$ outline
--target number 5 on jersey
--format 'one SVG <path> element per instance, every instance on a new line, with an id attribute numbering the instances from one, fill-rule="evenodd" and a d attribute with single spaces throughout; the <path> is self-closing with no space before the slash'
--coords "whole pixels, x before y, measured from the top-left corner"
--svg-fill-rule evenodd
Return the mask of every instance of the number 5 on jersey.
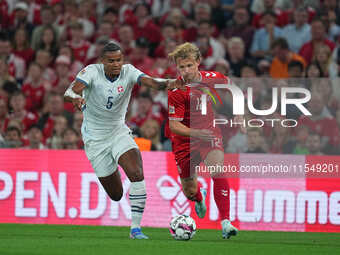
<path id="1" fill-rule="evenodd" d="M 106 106 L 107 109 L 111 109 L 113 105 L 113 101 L 112 103 L 113 97 L 111 96 L 109 96 L 108 99 Z"/>

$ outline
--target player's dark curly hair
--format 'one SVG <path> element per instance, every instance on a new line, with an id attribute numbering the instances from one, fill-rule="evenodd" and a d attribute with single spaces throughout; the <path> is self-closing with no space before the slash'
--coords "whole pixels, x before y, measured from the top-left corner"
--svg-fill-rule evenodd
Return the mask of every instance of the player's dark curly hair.
<path id="1" fill-rule="evenodd" d="M 102 56 L 103 56 L 107 53 L 105 52 L 110 52 L 121 51 L 121 47 L 118 45 L 112 42 L 108 42 L 110 43 L 107 43 L 104 47 L 102 51 Z"/>

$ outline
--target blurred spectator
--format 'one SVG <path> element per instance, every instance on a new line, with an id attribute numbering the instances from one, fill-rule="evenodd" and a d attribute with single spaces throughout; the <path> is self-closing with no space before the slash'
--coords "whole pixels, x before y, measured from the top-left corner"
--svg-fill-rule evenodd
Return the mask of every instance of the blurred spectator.
<path id="1" fill-rule="evenodd" d="M 134 12 L 135 5 L 135 1 L 133 0 L 123 0 L 123 1 L 119 7 L 119 21 L 120 23 L 131 22 L 135 21 Z"/>
<path id="2" fill-rule="evenodd" d="M 155 49 L 155 48 L 159 43 L 161 41 L 161 37 L 160 28 L 155 24 L 150 16 L 150 9 L 148 5 L 144 3 L 137 3 L 134 9 L 134 15 L 136 19 L 135 21 L 128 21 L 127 19 L 126 23 L 130 24 L 133 27 L 134 31 L 135 38 L 144 37 L 148 40 L 150 44 L 149 46 L 151 49 Z"/>
<path id="3" fill-rule="evenodd" d="M 270 46 L 275 39 L 282 36 L 282 30 L 278 27 L 275 25 L 276 17 L 275 13 L 269 11 L 263 14 L 261 19 L 264 25 L 264 27 L 256 30 L 250 51 L 253 57 L 259 58 L 270 57 L 271 55 Z"/>
<path id="4" fill-rule="evenodd" d="M 308 150 L 306 146 L 306 141 L 308 137 L 309 132 L 309 128 L 307 126 L 299 124 L 295 129 L 294 131 L 295 133 L 294 140 L 293 140 L 295 144 L 292 147 L 292 151 L 291 149 L 290 153 L 298 155 L 304 155 L 308 154 Z"/>
<path id="5" fill-rule="evenodd" d="M 100 63 L 101 56 L 102 50 L 104 47 L 109 41 L 108 37 L 104 36 L 100 36 L 96 41 L 95 44 L 92 44 L 87 53 L 86 60 L 86 65 Z M 125 55 L 124 56 L 125 58 Z"/>
<path id="6" fill-rule="evenodd" d="M 145 93 L 140 93 L 137 100 L 138 100 L 137 114 L 130 119 L 130 124 L 132 127 L 141 127 L 145 121 L 149 119 L 153 119 L 158 121 L 158 122 L 160 126 L 164 119 L 164 115 L 167 111 L 163 109 L 162 105 L 158 103 L 153 103 L 153 101 L 151 95 L 147 92 L 143 92 Z"/>
<path id="7" fill-rule="evenodd" d="M 68 128 L 63 132 L 62 137 L 62 145 L 63 149 L 67 149 L 74 150 L 80 149 L 79 144 L 80 138 L 78 133 L 72 128 Z"/>
<path id="8" fill-rule="evenodd" d="M 340 71 L 340 47 L 338 46 L 339 47 L 335 48 L 332 54 L 330 62 L 329 71 L 329 75 L 331 79 L 335 79 L 335 78 L 339 77 Z M 340 37 L 339 38 L 340 40 Z"/>
<path id="9" fill-rule="evenodd" d="M 186 23 L 187 23 L 186 19 L 182 12 L 177 8 L 175 8 L 170 11 L 168 16 L 165 21 L 165 24 L 170 24 L 174 25 L 176 32 L 176 37 L 177 37 L 179 41 L 184 41 Z"/>
<path id="10" fill-rule="evenodd" d="M 27 3 L 20 1 L 15 4 L 15 8 L 11 16 L 11 25 L 10 34 L 12 35 L 19 29 L 24 29 L 29 37 L 27 39 L 29 40 L 31 35 L 34 28 L 32 21 L 33 20 L 29 21 L 28 13 L 29 9 Z"/>
<path id="11" fill-rule="evenodd" d="M 313 95 L 313 93 L 319 94 L 323 96 L 323 98 L 327 100 L 326 105 L 327 103 L 327 107 L 332 115 L 333 116 L 335 116 L 336 110 L 340 108 L 340 103 L 338 99 L 334 96 L 335 94 L 333 91 L 332 85 L 332 81 L 331 80 L 327 78 L 322 78 L 324 79 L 318 79 L 313 82 L 310 89 Z"/>
<path id="12" fill-rule="evenodd" d="M 60 94 L 63 94 L 66 90 L 75 77 L 70 74 L 70 71 L 71 61 L 68 56 L 63 55 L 59 55 L 61 56 L 58 56 L 55 62 L 55 67 L 57 75 L 57 77 L 56 81 L 52 84 L 53 90 L 54 91 Z"/>
<path id="13" fill-rule="evenodd" d="M 9 39 L 8 35 L 4 32 L 0 32 L 0 57 L 4 57 L 7 61 L 9 68 L 9 74 L 15 77 L 17 81 L 22 82 L 24 78 L 26 70 L 25 63 L 24 59 L 21 58 L 12 53 L 12 46 Z"/>
<path id="14" fill-rule="evenodd" d="M 110 21 L 106 21 L 104 19 L 99 25 L 96 34 L 96 36 L 94 37 L 98 38 L 102 36 L 106 36 L 108 38 L 113 38 L 114 34 L 114 30 L 113 25 Z"/>
<path id="15" fill-rule="evenodd" d="M 119 37 L 119 42 L 124 54 L 124 57 L 129 57 L 133 51 L 136 45 L 134 37 L 134 32 L 131 26 L 127 24 L 123 24 L 119 29 L 119 33 L 118 31 Z"/>
<path id="16" fill-rule="evenodd" d="M 58 27 L 58 24 L 55 24 L 55 15 L 53 10 L 53 6 L 45 5 L 41 10 L 41 20 L 42 24 L 34 28 L 32 38 L 31 45 L 33 49 L 38 49 L 39 47 L 39 43 L 42 37 L 43 31 L 46 25 L 47 26 L 52 26 L 54 30 L 54 34 L 58 35 L 55 37 L 59 38 L 60 30 L 59 32 L 60 27 Z"/>
<path id="17" fill-rule="evenodd" d="M 76 77 L 76 76 L 80 70 L 84 67 L 84 64 L 74 58 L 74 55 L 72 50 L 70 46 L 64 45 L 60 47 L 59 51 L 59 55 L 64 55 L 70 58 L 71 62 L 70 71 L 70 75 L 74 77 Z"/>
<path id="18" fill-rule="evenodd" d="M 48 81 L 52 84 L 55 83 L 56 79 L 57 79 L 55 71 L 50 67 L 51 64 L 53 60 L 53 58 L 51 55 L 50 51 L 44 49 L 40 49 L 36 51 L 35 60 L 36 63 L 40 65 L 43 71 L 43 73 L 42 75 L 44 79 Z"/>
<path id="19" fill-rule="evenodd" d="M 256 67 L 253 66 L 248 64 L 248 65 L 243 66 L 241 69 L 241 78 L 252 78 L 256 77 L 257 72 L 256 71 Z"/>
<path id="20" fill-rule="evenodd" d="M 315 54 L 313 58 L 313 62 L 315 62 L 320 67 L 322 71 L 323 77 L 328 77 L 329 75 L 329 71 L 331 60 L 331 51 L 329 47 L 325 45 L 321 45 L 315 50 Z"/>
<path id="21" fill-rule="evenodd" d="M 243 41 L 245 45 L 245 50 L 248 51 L 251 46 L 253 38 L 255 31 L 254 27 L 250 26 L 249 23 L 250 15 L 247 9 L 242 7 L 235 9 L 233 17 L 233 20 L 228 23 L 222 34 L 223 34 L 225 39 L 229 39 L 233 37 L 240 37 Z"/>
<path id="22" fill-rule="evenodd" d="M 194 42 L 199 38 L 197 37 L 204 35 L 204 32 L 200 30 L 201 28 L 200 24 L 208 21 L 209 23 L 211 20 L 211 6 L 207 3 L 198 3 L 194 8 L 194 20 L 188 20 L 186 23 L 186 29 L 183 33 L 183 37 L 184 41 Z M 218 36 L 219 32 L 217 28 L 214 24 L 208 23 L 209 24 L 210 24 L 208 37 L 212 36 L 216 38 Z"/>
<path id="23" fill-rule="evenodd" d="M 50 55 L 54 58 L 55 58 L 58 52 L 58 44 L 57 40 L 58 40 L 56 32 L 54 28 L 50 25 L 47 25 L 43 27 L 42 32 L 42 36 L 38 42 L 37 46 L 39 47 L 34 50 L 43 49 L 50 52 Z"/>
<path id="24" fill-rule="evenodd" d="M 307 109 L 311 112 L 312 116 L 302 116 L 299 120 L 299 124 L 308 126 L 311 130 L 317 132 L 321 136 L 322 146 L 330 145 L 333 146 L 338 146 L 340 142 L 340 135 L 338 127 L 335 118 L 331 114 L 327 106 L 327 101 L 325 101 L 329 99 L 323 98 L 323 94 L 312 93 L 311 100 L 308 102 Z"/>
<path id="25" fill-rule="evenodd" d="M 255 28 L 259 28 L 263 26 L 266 26 L 266 22 L 263 18 L 264 15 L 269 12 L 273 13 L 276 17 L 275 24 L 280 27 L 282 27 L 288 24 L 288 13 L 279 9 L 280 8 L 275 7 L 275 0 L 263 0 L 263 10 L 261 11 L 253 17 L 252 24 Z"/>
<path id="26" fill-rule="evenodd" d="M 23 148 L 28 149 L 37 149 L 39 150 L 46 149 L 42 142 L 43 139 L 42 132 L 39 128 L 38 126 L 34 125 L 30 127 L 30 128 L 28 131 L 28 145 Z"/>
<path id="27" fill-rule="evenodd" d="M 95 1 L 93 0 L 81 0 L 79 4 L 79 16 L 80 18 L 91 22 L 93 26 L 94 27 L 95 27 L 97 23 L 97 19 L 95 5 Z"/>
<path id="28" fill-rule="evenodd" d="M 291 78 L 303 78 L 304 76 L 304 71 L 305 69 L 303 63 L 300 61 L 293 60 L 288 63 L 288 77 Z"/>
<path id="29" fill-rule="evenodd" d="M 39 25 L 42 23 L 41 16 L 41 5 L 46 4 L 47 4 L 47 1 L 43 0 L 23 0 L 20 2 L 24 2 L 27 4 L 28 8 L 28 21 L 34 25 L 35 26 Z"/>
<path id="30" fill-rule="evenodd" d="M 247 131 L 247 148 L 246 153 L 265 153 L 264 146 L 265 148 L 265 138 L 263 137 L 262 130 L 259 128 L 253 127 L 255 128 L 249 128 Z"/>
<path id="31" fill-rule="evenodd" d="M 114 36 L 119 29 L 121 24 L 119 21 L 118 16 L 118 7 L 117 9 L 110 7 L 108 7 L 105 11 L 102 17 L 101 22 L 108 22 L 112 24 L 113 28 L 114 29 L 110 32 L 112 33 L 112 31 Z M 114 1 L 115 2 L 119 4 L 118 2 Z"/>
<path id="32" fill-rule="evenodd" d="M 72 35 L 70 30 L 73 23 L 79 23 L 82 25 L 83 29 L 83 38 L 87 39 L 88 41 L 94 34 L 94 30 L 95 28 L 93 23 L 89 20 L 85 18 L 81 17 L 80 6 L 83 3 L 77 3 L 80 1 L 70 0 L 69 0 L 65 2 L 64 24 L 63 28 L 62 26 L 62 31 L 60 39 L 63 40 L 67 41 L 67 40 L 71 39 Z"/>
<path id="33" fill-rule="evenodd" d="M 323 151 L 322 153 L 321 139 L 319 134 L 315 132 L 310 132 L 307 138 L 306 142 L 306 146 L 309 152 L 308 154 L 313 155 L 324 155 Z"/>
<path id="34" fill-rule="evenodd" d="M 152 144 L 151 146 L 151 150 L 155 151 L 155 150 L 159 151 L 162 150 L 162 145 L 160 141 L 160 126 L 158 121 L 151 119 L 147 120 L 146 120 L 140 128 L 141 137 L 144 138 L 151 140 Z"/>
<path id="35" fill-rule="evenodd" d="M 309 78 L 317 78 L 324 77 L 323 72 L 321 68 L 318 63 L 313 62 L 307 66 L 306 71 L 306 77 Z"/>
<path id="36" fill-rule="evenodd" d="M 63 140 L 62 135 L 67 128 L 67 120 L 64 116 L 60 115 L 55 118 L 55 123 L 53 128 L 53 132 L 52 136 L 47 139 L 46 143 L 48 147 L 48 148 L 55 149 L 62 149 L 63 147 Z"/>
<path id="37" fill-rule="evenodd" d="M 41 129 L 42 129 L 43 133 L 45 139 L 50 138 L 53 133 L 54 126 L 55 120 L 56 117 L 61 115 L 65 116 L 68 121 L 69 124 L 72 123 L 72 114 L 64 109 L 64 101 L 62 95 L 60 95 L 55 93 L 51 93 L 46 97 L 46 100 L 43 111 L 43 114 L 39 120 L 38 124 Z"/>
<path id="38" fill-rule="evenodd" d="M 238 37 L 233 37 L 228 40 L 227 47 L 227 59 L 230 65 L 230 70 L 229 74 L 232 76 L 240 77 L 242 68 L 247 65 L 250 62 L 246 60 L 245 55 L 245 45 L 242 39 Z"/>
<path id="39" fill-rule="evenodd" d="M 307 20 L 309 24 L 312 21 L 316 14 L 316 10 L 317 10 L 321 9 L 319 7 L 320 3 L 319 0 L 292 0 L 294 1 L 288 0 L 277 0 L 276 3 L 283 2 L 285 2 L 288 7 L 289 5 L 289 9 L 287 11 L 288 15 L 288 19 L 289 23 L 293 23 L 295 18 L 294 19 L 294 14 L 297 9 L 301 8 L 305 8 L 307 12 Z"/>
<path id="40" fill-rule="evenodd" d="M 212 24 L 216 25 L 217 30 L 220 31 L 224 28 L 226 24 L 224 14 L 224 10 L 223 12 L 221 1 L 219 0 L 208 0 L 209 5 L 210 3 L 211 9 L 211 20 Z"/>
<path id="41" fill-rule="evenodd" d="M 294 12 L 294 24 L 290 24 L 284 27 L 282 33 L 283 38 L 285 38 L 289 45 L 290 50 L 296 53 L 298 53 L 301 47 L 306 43 L 311 40 L 311 32 L 310 25 L 307 23 L 308 19 L 308 13 L 306 9 L 302 7 L 297 9 Z"/>
<path id="42" fill-rule="evenodd" d="M 222 58 L 218 59 L 216 60 L 218 61 L 216 61 L 213 69 L 217 72 L 218 72 L 226 76 L 232 76 L 231 72 L 230 71 L 230 66 L 229 62 Z"/>
<path id="43" fill-rule="evenodd" d="M 30 48 L 29 38 L 26 30 L 21 28 L 20 28 L 15 31 L 13 43 L 13 50 L 12 52 L 16 55 L 24 59 L 26 68 L 27 68 L 34 57 L 34 52 L 32 48 Z"/>
<path id="44" fill-rule="evenodd" d="M 0 28 L 1 30 L 8 29 L 10 26 L 9 8 L 7 0 L 0 0 Z"/>
<path id="45" fill-rule="evenodd" d="M 202 20 L 198 25 L 197 40 L 198 45 L 199 43 L 201 38 L 204 37 L 208 39 L 208 51 L 205 56 L 201 51 L 203 58 L 202 64 L 207 68 L 205 69 L 210 69 L 217 59 L 221 57 L 221 56 L 225 56 L 225 50 L 223 46 L 219 41 L 212 37 L 213 29 L 213 27 L 209 20 Z"/>
<path id="46" fill-rule="evenodd" d="M 309 64 L 313 58 L 317 48 L 321 46 L 321 45 L 325 45 L 329 47 L 332 52 L 335 47 L 335 44 L 326 38 L 326 32 L 325 27 L 321 20 L 317 19 L 314 19 L 311 25 L 311 41 L 308 42 L 303 45 L 299 52 L 299 56 L 300 54 L 306 61 Z"/>
<path id="47" fill-rule="evenodd" d="M 0 88 L 2 88 L 4 84 L 8 81 L 13 82 L 15 82 L 15 78 L 11 75 L 10 76 L 9 70 L 9 66 L 7 62 L 7 58 L 4 56 L 0 56 Z"/>
<path id="48" fill-rule="evenodd" d="M 68 44 L 71 48 L 73 52 L 75 59 L 79 60 L 79 61 L 84 63 L 87 55 L 87 51 L 88 51 L 91 45 L 88 41 L 85 40 L 84 35 L 83 28 L 83 24 L 79 22 L 75 22 L 70 25 L 71 33 L 71 39 L 72 40 L 68 41 Z"/>
<path id="49" fill-rule="evenodd" d="M 142 37 L 141 37 L 136 40 L 136 46 L 132 53 L 130 57 L 130 62 L 138 69 L 148 74 L 152 68 L 154 63 L 153 59 L 148 56 L 149 50 L 148 45 L 149 47 L 149 43 L 146 38 Z"/>
<path id="50" fill-rule="evenodd" d="M 77 131 L 80 135 L 81 134 L 81 130 L 83 119 L 83 113 L 79 111 L 76 111 L 73 116 L 73 126 L 72 124 L 73 129 Z"/>
<path id="51" fill-rule="evenodd" d="M 325 26 L 326 32 L 328 39 L 334 42 L 338 37 L 340 34 L 340 25 L 339 27 L 336 23 L 336 16 L 335 9 L 333 10 L 325 10 L 320 12 L 319 17 Z"/>
<path id="52" fill-rule="evenodd" d="M 34 62 L 32 62 L 29 68 L 28 75 L 28 77 L 24 83 L 22 88 L 22 92 L 25 94 L 26 98 L 26 110 L 29 111 L 37 113 L 38 111 L 42 109 L 43 105 L 43 101 L 46 91 L 47 90 L 51 87 L 50 83 L 43 79 L 42 74 L 42 69 L 40 65 Z"/>
<path id="53" fill-rule="evenodd" d="M 167 23 L 162 26 L 162 40 L 161 42 L 156 49 L 154 55 L 158 58 L 167 58 L 167 56 L 165 52 L 165 43 L 171 41 L 175 41 L 175 42 L 179 41 L 179 38 L 177 38 L 176 30 L 175 26 L 171 23 Z"/>
<path id="54" fill-rule="evenodd" d="M 271 47 L 274 57 L 270 69 L 270 74 L 272 78 L 287 78 L 289 77 L 288 68 L 288 63 L 291 61 L 297 61 L 301 62 L 304 66 L 306 65 L 304 60 L 302 57 L 295 53 L 290 51 L 289 49 L 288 42 L 283 38 L 278 38 L 272 43 Z"/>
<path id="55" fill-rule="evenodd" d="M 5 131 L 9 121 L 8 112 L 7 102 L 2 98 L 0 96 L 0 135 L 3 136 L 4 136 Z"/>
<path id="56" fill-rule="evenodd" d="M 162 16 L 160 20 L 160 23 L 162 26 L 171 14 L 172 10 L 176 9 L 177 10 L 185 17 L 189 15 L 189 13 L 191 10 L 191 6 L 190 0 L 183 0 L 185 1 L 177 0 L 157 0 L 154 2 L 158 2 L 158 6 L 162 4 L 162 8 L 161 13 Z M 151 8 L 152 8 L 153 13 L 156 7 L 157 9 L 157 4 L 155 8 L 153 3 Z"/>
<path id="57" fill-rule="evenodd" d="M 6 130 L 4 140 L 2 144 L 0 146 L 4 148 L 18 148 L 22 147 L 23 143 L 22 142 L 21 132 L 19 128 L 13 126 L 9 126 Z"/>
<path id="58" fill-rule="evenodd" d="M 227 143 L 225 150 L 226 153 L 245 153 L 248 149 L 248 135 L 243 133 L 238 130 L 237 133 L 232 136 Z M 254 135 L 253 134 L 249 134 L 252 136 Z M 254 134 L 255 137 L 257 135 L 255 134 Z"/>
<path id="59" fill-rule="evenodd" d="M 36 124 L 38 120 L 37 115 L 33 113 L 26 110 L 25 108 L 26 102 L 26 98 L 22 91 L 18 91 L 13 94 L 10 99 L 10 106 L 12 111 L 11 112 L 9 116 L 10 121 L 11 120 L 16 120 L 20 122 L 21 122 L 23 129 L 24 134 L 32 125 Z"/>
<path id="60" fill-rule="evenodd" d="M 280 154 L 284 154 L 291 153 L 293 148 L 294 144 L 295 143 L 290 140 L 291 130 L 292 129 L 282 126 L 281 123 L 277 122 L 274 126 L 272 130 L 272 136 L 270 139 L 271 144 L 270 147 L 270 153 Z M 276 116 L 278 120 L 279 119 L 281 120 L 283 119 L 279 117 L 281 116 Z"/>
<path id="61" fill-rule="evenodd" d="M 63 25 L 65 20 L 64 21 L 65 15 L 64 10 L 65 10 L 64 6 L 64 2 L 60 0 L 52 0 L 50 4 L 51 4 L 56 17 L 55 22 L 55 23 L 59 25 Z"/>

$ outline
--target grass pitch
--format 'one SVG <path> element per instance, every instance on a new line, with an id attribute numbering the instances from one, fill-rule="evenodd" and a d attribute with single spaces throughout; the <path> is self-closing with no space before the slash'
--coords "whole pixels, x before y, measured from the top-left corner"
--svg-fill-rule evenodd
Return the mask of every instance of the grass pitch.
<path id="1" fill-rule="evenodd" d="M 189 241 L 177 241 L 173 240 L 167 229 L 147 228 L 143 228 L 145 234 L 149 236 L 151 240 L 131 240 L 128 238 L 129 228 L 123 227 L 97 226 L 51 225 L 5 224 L 0 224 L 0 255 L 93 255 L 104 255 L 108 254 L 113 255 L 127 255 L 131 254 L 138 255 L 146 254 L 175 255 L 183 254 L 187 255 L 191 254 L 200 255 L 200 254 L 215 255 L 224 254 L 229 255 L 233 254 L 237 255 L 250 254 L 260 255 L 261 254 L 272 254 L 276 255 L 285 254 L 340 254 L 340 234 L 336 233 L 305 233 L 240 231 L 239 235 L 229 240 L 223 240 L 221 237 L 221 231 L 215 230 L 198 230 L 194 238 Z"/>

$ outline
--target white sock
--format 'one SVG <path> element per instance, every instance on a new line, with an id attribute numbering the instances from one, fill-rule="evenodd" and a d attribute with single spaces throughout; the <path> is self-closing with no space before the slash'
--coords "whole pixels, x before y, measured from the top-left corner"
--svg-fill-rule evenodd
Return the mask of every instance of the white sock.
<path id="1" fill-rule="evenodd" d="M 131 225 L 131 229 L 136 228 L 140 228 L 140 224 L 144 210 L 145 206 L 146 198 L 146 191 L 144 179 L 143 181 L 137 182 L 132 182 L 130 187 L 129 196 L 131 208 L 131 214 L 132 220 Z"/>

